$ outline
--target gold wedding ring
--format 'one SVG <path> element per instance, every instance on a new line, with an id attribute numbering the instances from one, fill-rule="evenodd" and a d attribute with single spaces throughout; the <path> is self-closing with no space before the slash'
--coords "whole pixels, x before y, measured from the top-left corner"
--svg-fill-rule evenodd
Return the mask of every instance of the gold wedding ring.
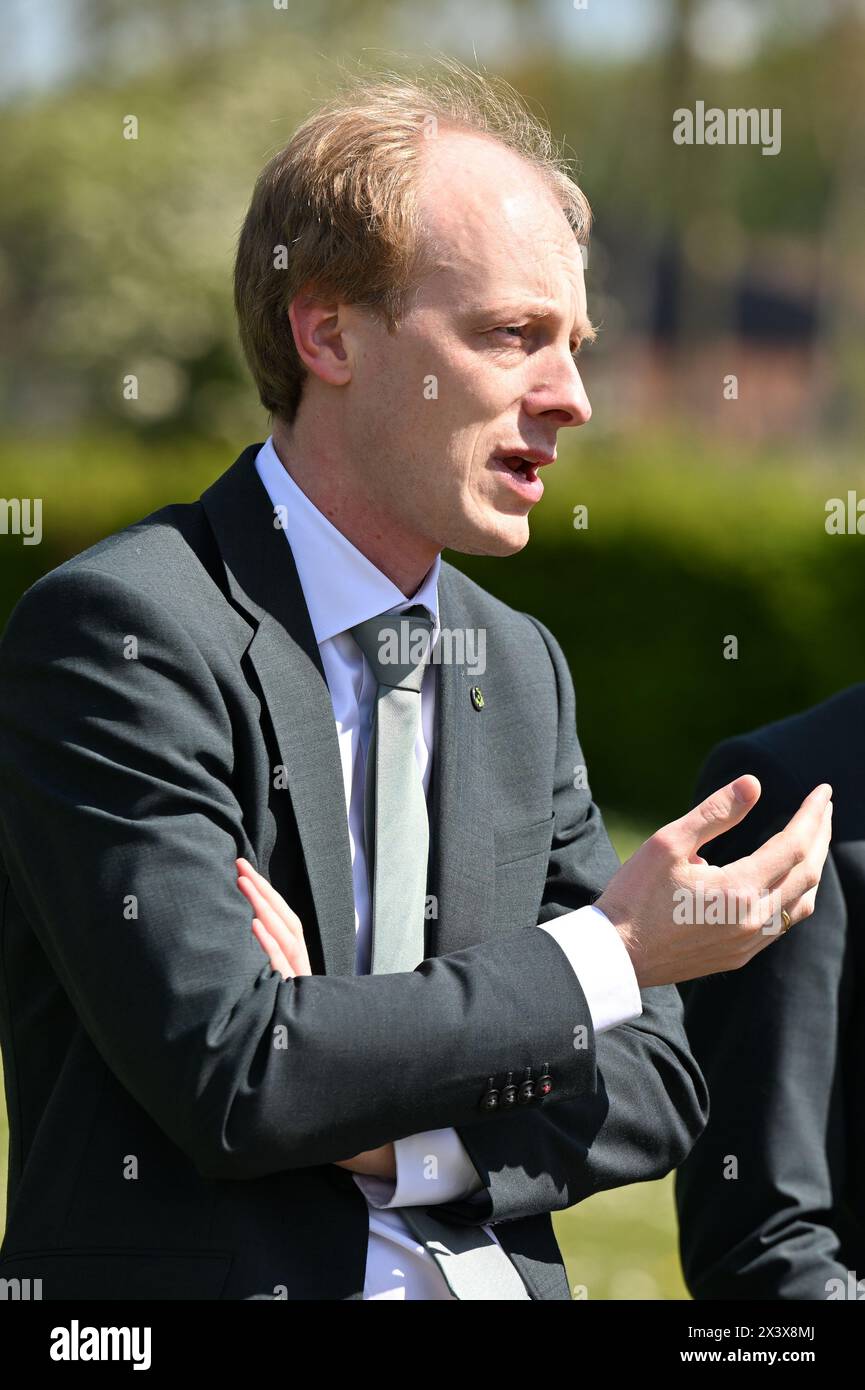
<path id="1" fill-rule="evenodd" d="M 784 925 L 784 935 L 788 932 L 792 924 L 791 918 L 788 912 L 782 908 L 781 911 L 781 915 Z"/>

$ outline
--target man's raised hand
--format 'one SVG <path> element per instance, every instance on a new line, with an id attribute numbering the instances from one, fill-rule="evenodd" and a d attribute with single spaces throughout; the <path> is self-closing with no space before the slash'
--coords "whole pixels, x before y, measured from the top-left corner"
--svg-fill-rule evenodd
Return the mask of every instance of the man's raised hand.
<path id="1" fill-rule="evenodd" d="M 657 830 L 619 870 L 595 904 L 616 927 L 629 952 L 640 988 L 668 984 L 739 968 L 783 933 L 781 911 L 786 911 L 792 925 L 811 915 L 831 836 L 832 788 L 823 783 L 810 793 L 785 828 L 750 855 L 722 867 L 710 866 L 698 852 L 702 846 L 738 824 L 758 801 L 761 789 L 757 778 L 746 774 L 714 793 L 682 817 Z"/>

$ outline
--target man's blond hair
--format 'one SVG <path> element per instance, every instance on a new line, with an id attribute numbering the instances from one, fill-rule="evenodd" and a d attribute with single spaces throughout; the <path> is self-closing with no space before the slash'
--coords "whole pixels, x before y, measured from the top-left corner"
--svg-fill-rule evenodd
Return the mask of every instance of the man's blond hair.
<path id="1" fill-rule="evenodd" d="M 545 124 L 531 112 L 508 82 L 476 72 L 452 58 L 439 58 L 423 76 L 405 76 L 391 71 L 348 78 L 339 93 L 311 114 L 259 175 L 239 240 L 235 269 L 235 303 L 242 346 L 265 409 L 291 424 L 300 402 L 306 371 L 296 350 L 287 308 L 304 286 L 335 301 L 368 307 L 393 332 L 402 320 L 409 294 L 434 267 L 434 249 L 420 215 L 418 188 L 425 141 L 451 129 L 489 137 L 518 154 L 537 172 L 564 212 L 579 244 L 588 242 L 591 208 Z"/>

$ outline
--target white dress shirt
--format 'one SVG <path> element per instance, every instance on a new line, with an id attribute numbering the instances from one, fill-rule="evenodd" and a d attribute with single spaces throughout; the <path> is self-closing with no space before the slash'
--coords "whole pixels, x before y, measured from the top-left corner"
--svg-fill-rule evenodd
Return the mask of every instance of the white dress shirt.
<path id="1" fill-rule="evenodd" d="M 365 619 L 423 604 L 434 622 L 434 641 L 440 629 L 437 586 L 441 557 L 437 557 L 414 596 L 405 596 L 313 504 L 282 466 L 269 436 L 256 457 L 256 468 L 291 548 L 331 695 L 344 782 L 354 887 L 357 974 L 369 973 L 371 951 L 371 906 L 364 838 L 365 757 L 372 725 L 376 680 L 349 629 Z M 455 1129 L 447 1127 L 395 1140 L 396 1181 L 355 1174 L 353 1178 L 367 1199 L 370 1220 L 364 1299 L 445 1300 L 453 1298 L 434 1260 L 409 1230 L 399 1212 L 401 1206 L 439 1204 L 469 1196 L 483 1185 Z M 596 1034 L 642 1013 L 642 1002 L 630 958 L 617 931 L 599 909 L 590 905 L 538 925 L 556 938 L 577 975 L 589 1006 Z M 429 665 L 421 689 L 421 714 L 415 752 L 426 794 L 430 783 L 435 707 L 435 668 Z M 434 1185 L 428 1180 L 431 1162 L 437 1174 Z"/>

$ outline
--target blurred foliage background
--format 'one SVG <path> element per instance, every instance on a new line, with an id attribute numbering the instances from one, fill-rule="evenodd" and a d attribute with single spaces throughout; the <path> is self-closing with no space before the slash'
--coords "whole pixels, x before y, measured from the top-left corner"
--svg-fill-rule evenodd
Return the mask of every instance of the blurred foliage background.
<path id="1" fill-rule="evenodd" d="M 42 543 L 0 533 L 0 625 L 30 582 L 88 544 L 168 502 L 192 499 L 268 428 L 237 349 L 230 295 L 233 248 L 258 168 L 348 67 L 420 65 L 442 50 L 508 78 L 565 142 L 596 215 L 587 271 L 590 315 L 602 331 L 580 360 L 594 413 L 588 428 L 564 434 L 526 550 L 507 561 L 447 556 L 510 604 L 538 615 L 559 637 L 571 662 L 590 780 L 623 857 L 654 827 L 687 809 L 698 766 L 717 739 L 792 712 L 863 678 L 862 536 L 826 533 L 826 502 L 861 487 L 865 386 L 865 97 L 865 3 L 853 0 L 491 0 L 431 7 L 414 0 L 140 0 L 59 0 L 46 7 L 8 0 L 0 46 L 0 481 L 3 498 L 42 498 Z M 587 1284 L 590 1298 L 684 1298 L 676 1257 L 670 1181 L 598 1196 L 556 1220 L 574 1284 Z M 675 145 L 673 111 L 706 107 L 780 109 L 783 141 L 777 156 L 748 145 Z M 126 375 L 139 377 L 139 400 L 123 399 Z M 137 140 L 123 138 L 129 115 L 138 119 Z M 738 659 L 724 658 L 728 637 L 738 638 Z"/>

